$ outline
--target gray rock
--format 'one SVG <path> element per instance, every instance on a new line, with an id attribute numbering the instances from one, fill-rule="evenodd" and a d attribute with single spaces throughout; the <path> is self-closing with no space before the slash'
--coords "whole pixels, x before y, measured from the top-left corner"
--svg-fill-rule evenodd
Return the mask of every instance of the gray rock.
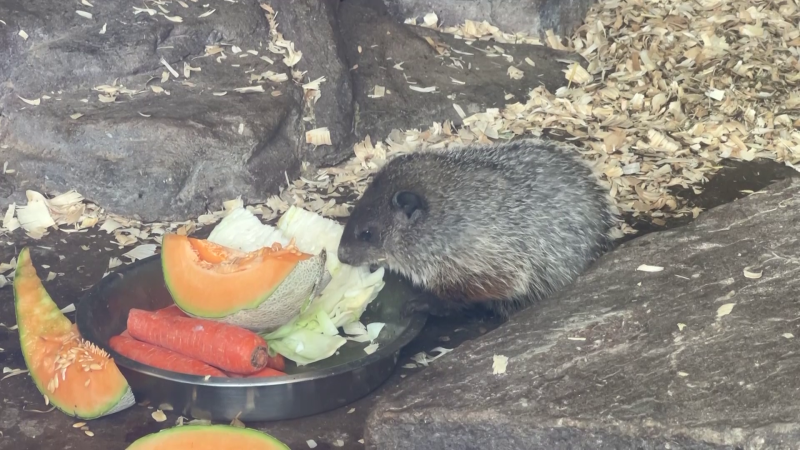
<path id="1" fill-rule="evenodd" d="M 263 94 L 241 94 L 230 92 L 225 96 L 191 95 L 186 88 L 175 86 L 169 95 L 144 94 L 122 104 L 76 103 L 75 111 L 85 115 L 76 120 L 70 120 L 62 104 L 47 102 L 38 107 L 9 112 L 6 138 L 1 141 L 16 151 L 5 158 L 23 177 L 7 177 L 15 185 L 14 191 L 23 194 L 26 189 L 48 192 L 76 186 L 84 196 L 103 205 L 113 205 L 114 210 L 137 213 L 145 220 L 178 219 L 206 209 L 213 200 L 233 199 L 240 195 L 252 199 L 266 199 L 266 194 L 285 181 L 285 176 L 274 168 L 279 167 L 296 173 L 300 163 L 294 150 L 295 134 L 292 127 L 298 122 L 298 112 L 289 96 L 270 97 Z"/>
<path id="2" fill-rule="evenodd" d="M 0 77 L 0 157 L 16 173 L 0 175 L 0 209 L 13 202 L 24 205 L 27 188 L 56 193 L 74 189 L 116 214 L 137 215 L 144 220 L 182 220 L 221 206 L 221 202 L 241 195 L 246 202 L 265 201 L 307 164 L 307 169 L 336 164 L 352 156 L 353 143 L 368 134 L 382 140 L 395 128 L 425 128 L 447 117 L 459 123 L 449 95 L 469 114 L 487 107 L 502 107 L 506 91 L 523 101 L 528 89 L 542 82 L 554 89 L 565 83 L 558 58 L 567 55 L 532 47 L 508 48 L 514 64 L 526 73 L 522 81 L 510 80 L 505 72 L 510 64 L 500 57 L 490 58 L 427 29 L 399 24 L 388 15 L 381 0 L 319 2 L 312 0 L 272 2 L 280 31 L 304 56 L 294 68 L 304 74 L 301 82 L 261 81 L 266 93 L 237 93 L 233 89 L 254 85 L 251 76 L 269 71 L 291 75 L 281 56 L 268 51 L 270 25 L 258 0 L 212 3 L 205 9 L 202 2 L 169 3 L 166 13 L 151 4 L 152 15 L 142 6 L 119 0 L 92 1 L 93 7 L 40 0 L 0 2 L 0 8 Z M 462 64 L 472 64 L 472 70 L 458 70 L 447 66 L 453 61 L 435 53 L 424 36 L 477 53 Z M 406 74 L 421 85 L 433 83 L 441 87 L 441 93 L 427 94 L 410 91 L 401 72 L 386 66 L 385 57 L 406 61 Z M 305 142 L 306 130 L 328 126 L 334 145 L 314 147 Z M 325 76 L 319 100 L 310 108 L 300 84 Z M 114 103 L 100 103 L 96 86 L 124 86 Z M 379 82 L 396 93 L 379 100 L 366 97 Z M 207 44 L 225 47 L 225 59 L 204 54 Z M 160 78 L 167 70 L 161 58 L 179 73 L 163 83 Z M 184 78 L 184 64 L 201 69 Z M 450 76 L 463 78 L 466 86 L 451 85 Z M 523 62 L 524 54 L 536 61 L 536 69 Z M 41 99 L 38 106 L 27 105 L 22 99 Z M 165 15 L 182 17 L 182 22 L 169 21 Z M 76 10 L 90 12 L 92 19 L 76 14 Z M 212 9 L 216 10 L 205 18 L 198 17 Z M 243 51 L 234 54 L 233 44 Z M 29 38 L 18 36 L 21 29 Z"/>
<path id="3" fill-rule="evenodd" d="M 307 130 L 322 127 L 329 129 L 333 146 L 320 146 L 316 148 L 302 139 L 303 159 L 325 165 L 333 165 L 343 161 L 345 156 L 351 157 L 354 141 L 352 135 L 354 109 L 353 104 L 353 93 L 349 72 L 344 54 L 344 46 L 341 38 L 337 19 L 338 1 L 333 2 L 314 0 L 284 0 L 273 3 L 273 7 L 280 9 L 277 20 L 285 38 L 296 43 L 296 47 L 303 52 L 303 57 L 295 68 L 306 72 L 304 80 L 311 81 L 323 76 L 325 80 L 321 85 L 321 96 L 312 107 L 306 105 L 304 116 L 313 119 L 304 123 Z"/>
<path id="4" fill-rule="evenodd" d="M 800 242 L 796 237 L 800 218 L 800 179 L 788 179 L 748 197 L 706 212 L 690 225 L 631 240 L 605 256 L 570 288 L 523 312 L 496 329 L 453 350 L 385 396 L 369 416 L 365 438 L 368 449 L 426 449 L 791 449 L 800 441 L 800 378 L 795 375 L 800 368 L 800 304 L 797 300 Z M 506 374 L 493 375 L 493 355 L 509 357 Z M 664 271 L 654 272 L 636 270 L 642 264 L 661 266 Z M 745 270 L 763 274 L 759 279 L 745 276 Z M 734 305 L 728 315 L 717 316 L 728 304 Z"/>
<path id="5" fill-rule="evenodd" d="M 547 30 L 553 30 L 554 34 L 567 39 L 582 24 L 589 9 L 596 2 L 592 0 L 384 0 L 393 14 L 400 22 L 410 17 L 422 18 L 426 13 L 435 12 L 444 26 L 456 26 L 467 20 L 486 21 L 506 32 L 524 32 L 543 39 Z"/>
<path id="6" fill-rule="evenodd" d="M 577 55 L 540 46 L 524 45 L 497 45 L 513 58 L 511 62 L 498 54 L 493 57 L 487 56 L 486 49 L 495 46 L 494 42 L 477 42 L 470 46 L 452 37 L 423 27 L 402 25 L 393 19 L 379 0 L 347 0 L 340 7 L 340 19 L 343 40 L 352 44 L 346 46 L 347 58 L 351 67 L 357 66 L 352 72 L 357 110 L 355 125 L 356 136 L 360 140 L 369 134 L 373 139 L 388 135 L 394 129 L 427 129 L 435 121 L 450 120 L 458 126 L 462 121 L 452 104 L 458 104 L 468 116 L 492 108 L 500 108 L 515 101 L 525 102 L 531 89 L 543 85 L 552 92 L 566 84 L 564 70 L 568 64 L 557 60 L 576 61 L 586 68 L 587 62 Z M 440 55 L 426 40 L 426 36 L 437 44 L 448 48 L 449 56 Z M 512 80 L 507 73 L 509 66 L 514 66 L 524 73 L 522 79 Z M 436 93 L 425 93 L 412 90 L 410 82 L 415 82 L 417 87 L 436 87 Z M 384 86 L 388 92 L 382 98 L 370 98 L 376 86 Z M 526 57 L 536 62 L 534 68 L 524 61 Z M 506 94 L 514 94 L 514 99 L 506 99 Z M 452 79 L 466 83 L 457 84 Z"/>

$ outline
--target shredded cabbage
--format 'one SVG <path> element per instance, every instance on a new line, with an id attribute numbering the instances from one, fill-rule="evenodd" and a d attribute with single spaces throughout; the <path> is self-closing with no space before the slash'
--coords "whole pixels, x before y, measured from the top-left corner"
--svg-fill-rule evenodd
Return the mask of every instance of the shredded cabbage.
<path id="1" fill-rule="evenodd" d="M 309 211 L 291 206 L 278 221 L 277 228 L 264 224 L 249 211 L 243 208 L 237 208 L 223 218 L 210 234 L 209 241 L 248 252 L 278 242 L 285 246 L 293 238 L 298 249 L 306 253 L 318 254 L 324 249 L 326 253 L 326 268 L 331 279 L 317 297 L 309 298 L 299 314 L 278 329 L 264 335 L 271 349 L 302 366 L 330 357 L 349 339 L 363 341 L 363 339 L 344 338 L 339 333 L 339 328 L 351 329 L 353 323 L 359 323 L 362 314 L 384 286 L 384 272 L 382 268 L 371 274 L 367 266 L 351 266 L 340 262 L 337 257 L 338 245 L 344 227 L 336 222 Z M 367 328 L 380 331 L 382 324 L 369 324 Z M 373 341 L 378 337 L 374 330 L 368 337 Z"/>

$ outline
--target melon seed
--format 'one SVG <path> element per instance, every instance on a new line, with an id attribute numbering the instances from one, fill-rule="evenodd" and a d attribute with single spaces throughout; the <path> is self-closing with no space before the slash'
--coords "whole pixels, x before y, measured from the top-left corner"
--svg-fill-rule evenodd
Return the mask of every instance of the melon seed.
<path id="1" fill-rule="evenodd" d="M 73 424 L 73 428 L 80 428 L 86 425 L 86 422 L 80 422 Z"/>
<path id="2" fill-rule="evenodd" d="M 88 436 L 93 437 L 94 435 L 94 433 L 92 431 L 88 430 L 86 430 L 85 433 Z"/>

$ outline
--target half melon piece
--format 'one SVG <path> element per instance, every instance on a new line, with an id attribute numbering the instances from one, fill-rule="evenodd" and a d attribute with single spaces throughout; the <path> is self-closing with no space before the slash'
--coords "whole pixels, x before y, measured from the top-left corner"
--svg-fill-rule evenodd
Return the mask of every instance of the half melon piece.
<path id="1" fill-rule="evenodd" d="M 133 442 L 126 450 L 249 450 L 290 450 L 289 447 L 271 435 L 253 429 L 236 427 L 228 425 L 184 425 L 167 429 L 147 435 Z"/>
<path id="2" fill-rule="evenodd" d="M 247 252 L 225 246 L 206 240 L 175 234 L 166 234 L 162 241 L 161 261 L 166 285 L 176 305 L 187 314 L 194 317 L 221 321 L 257 332 L 266 332 L 276 329 L 299 314 L 303 305 L 313 296 L 324 277 L 326 254 L 312 255 L 299 251 L 292 242 L 285 246 L 278 243 Z"/>
<path id="3" fill-rule="evenodd" d="M 33 265 L 29 249 L 25 248 L 19 253 L 13 285 L 15 301 L 15 311 L 19 332 L 21 348 L 26 365 L 38 390 L 47 397 L 50 403 L 67 415 L 87 420 L 109 415 L 132 406 L 135 402 L 130 386 L 117 367 L 110 355 L 92 343 L 82 338 L 77 328 L 60 310 L 44 287 Z"/>

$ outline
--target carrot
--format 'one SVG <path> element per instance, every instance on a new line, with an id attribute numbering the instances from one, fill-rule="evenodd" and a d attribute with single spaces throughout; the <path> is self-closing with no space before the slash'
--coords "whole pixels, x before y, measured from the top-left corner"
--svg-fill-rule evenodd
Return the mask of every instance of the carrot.
<path id="1" fill-rule="evenodd" d="M 225 371 L 246 374 L 257 372 L 265 367 L 268 359 L 267 344 L 262 337 L 246 329 L 216 321 L 176 316 L 159 315 L 152 312 L 138 309 L 131 309 L 128 316 L 127 327 L 128 331 L 133 338 L 159 346 L 201 361 Z"/>
<path id="2" fill-rule="evenodd" d="M 153 312 L 157 315 L 162 316 L 171 316 L 190 317 L 186 313 L 181 310 L 176 304 L 174 304 L 167 307 L 159 309 Z"/>
<path id="3" fill-rule="evenodd" d="M 285 376 L 287 373 L 267 367 L 260 371 L 246 376 L 246 378 L 271 377 L 272 376 Z"/>
<path id="4" fill-rule="evenodd" d="M 136 340 L 130 337 L 118 335 L 113 337 L 109 340 L 109 344 L 112 349 L 122 355 L 140 363 L 170 371 L 203 376 L 207 375 L 219 377 L 227 377 L 222 371 L 203 362 L 160 347 Z"/>
<path id="5" fill-rule="evenodd" d="M 268 360 L 266 366 L 266 367 L 281 371 L 285 370 L 285 361 L 284 357 L 280 354 L 276 354 L 275 356 L 268 356 Z"/>
<path id="6" fill-rule="evenodd" d="M 277 370 L 269 367 L 267 367 L 255 373 L 244 375 L 231 372 L 226 372 L 226 375 L 231 378 L 257 378 L 261 377 L 282 376 L 286 375 L 286 373 Z"/>

